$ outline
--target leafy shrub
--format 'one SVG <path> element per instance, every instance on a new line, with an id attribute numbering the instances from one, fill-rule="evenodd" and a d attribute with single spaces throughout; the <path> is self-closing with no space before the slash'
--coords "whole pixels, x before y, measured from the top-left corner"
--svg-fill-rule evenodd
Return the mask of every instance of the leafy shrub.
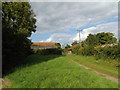
<path id="1" fill-rule="evenodd" d="M 96 52 L 95 55 L 96 59 L 107 58 L 112 58 L 113 59 L 120 58 L 120 52 L 117 45 L 113 46 L 103 47 L 95 47 Z"/>
<path id="2" fill-rule="evenodd" d="M 94 46 L 96 47 L 90 46 L 81 47 L 79 46 L 75 47 L 72 51 L 72 53 L 79 55 L 83 55 L 90 56 L 92 55 L 95 56 L 96 60 L 99 59 L 104 59 L 108 58 L 115 59 L 119 59 L 120 57 L 120 46 L 116 45 L 113 46 L 107 45 L 104 47 L 103 47 L 99 45 L 100 46 Z"/>
<path id="3" fill-rule="evenodd" d="M 83 55 L 84 53 L 84 48 L 82 47 L 80 47 L 78 51 L 78 54 Z"/>
<path id="4" fill-rule="evenodd" d="M 114 34 L 112 33 L 106 33 L 102 32 L 104 33 L 90 34 L 88 35 L 86 40 L 81 42 L 81 46 L 79 46 L 75 47 L 72 51 L 72 53 L 79 55 L 79 54 L 82 55 L 91 56 L 91 55 L 95 56 L 96 59 L 104 59 L 109 58 L 118 60 L 120 57 L 120 40 L 118 44 L 119 45 L 113 45 L 117 43 L 117 40 L 114 36 L 113 38 Z"/>
<path id="5" fill-rule="evenodd" d="M 78 54 L 80 53 L 78 53 L 80 46 L 75 47 L 72 51 L 72 53 L 79 55 Z"/>
<path id="6" fill-rule="evenodd" d="M 85 48 L 84 46 L 83 55 L 85 55 L 89 56 L 94 55 L 94 47 L 90 46 L 86 46 Z"/>
<path id="7" fill-rule="evenodd" d="M 34 50 L 35 55 L 36 54 L 45 55 L 49 55 L 53 54 L 62 55 L 62 49 L 55 48 L 53 49 L 40 49 Z"/>
<path id="8" fill-rule="evenodd" d="M 94 55 L 94 51 L 95 53 L 94 48 L 95 47 L 89 46 L 84 47 L 80 46 L 75 47 L 72 51 L 72 53 L 79 55 L 87 55 L 85 56 L 89 55 L 87 56 Z"/>

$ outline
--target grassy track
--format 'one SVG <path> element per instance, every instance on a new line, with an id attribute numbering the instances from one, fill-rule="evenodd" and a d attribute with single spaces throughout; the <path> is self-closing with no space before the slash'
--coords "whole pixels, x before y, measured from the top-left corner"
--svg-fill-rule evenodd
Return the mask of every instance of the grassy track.
<path id="1" fill-rule="evenodd" d="M 109 60 L 95 60 L 95 58 L 91 56 L 84 56 L 74 55 L 70 55 L 66 57 L 69 59 L 71 59 L 79 63 L 89 67 L 102 73 L 104 73 L 116 78 L 118 78 L 118 67 L 116 67 L 118 63 L 117 61 Z"/>
<path id="2" fill-rule="evenodd" d="M 8 87 L 15 88 L 117 88 L 118 85 L 115 83 L 100 76 L 90 71 L 80 67 L 69 60 L 69 57 L 71 56 L 58 56 L 52 55 L 44 56 L 34 55 L 30 55 L 26 60 L 27 64 L 19 68 L 18 68 L 12 73 L 4 77 L 5 79 L 9 79 L 11 82 L 10 86 Z"/>

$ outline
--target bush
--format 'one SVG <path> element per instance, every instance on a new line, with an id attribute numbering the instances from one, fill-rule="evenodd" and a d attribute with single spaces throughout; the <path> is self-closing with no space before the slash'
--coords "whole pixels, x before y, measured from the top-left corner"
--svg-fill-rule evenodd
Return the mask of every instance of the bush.
<path id="1" fill-rule="evenodd" d="M 83 55 L 84 53 L 84 48 L 82 47 L 80 47 L 78 51 L 78 54 Z"/>
<path id="2" fill-rule="evenodd" d="M 120 52 L 117 45 L 113 46 L 103 47 L 95 47 L 96 52 L 95 55 L 96 59 L 106 58 L 110 58 L 115 59 L 120 58 Z"/>
<path id="3" fill-rule="evenodd" d="M 86 46 L 85 48 L 84 46 L 83 55 L 85 55 L 89 56 L 94 55 L 94 51 L 95 53 L 94 48 L 95 47 L 90 46 Z"/>
<path id="4" fill-rule="evenodd" d="M 50 55 L 54 54 L 58 55 L 62 55 L 62 49 L 55 48 L 53 49 L 40 49 L 34 50 L 35 55 L 36 54 L 43 55 Z"/>
<path id="5" fill-rule="evenodd" d="M 72 53 L 79 55 L 77 54 L 79 54 L 79 50 L 80 46 L 75 47 L 72 51 Z"/>
<path id="6" fill-rule="evenodd" d="M 96 60 L 101 59 L 105 59 L 109 58 L 114 59 L 119 59 L 120 57 L 120 46 L 116 45 L 114 46 L 110 46 L 108 45 L 104 47 L 101 47 L 100 45 L 98 46 L 94 46 L 96 47 L 90 46 L 81 47 L 79 46 L 75 47 L 72 51 L 72 53 L 79 55 L 91 56 L 91 55 L 95 56 Z"/>
<path id="7" fill-rule="evenodd" d="M 94 55 L 94 51 L 95 53 L 94 48 L 95 47 L 89 46 L 84 47 L 80 46 L 82 47 L 78 46 L 76 47 L 72 50 L 72 53 L 79 55 L 86 55 L 87 56 Z"/>

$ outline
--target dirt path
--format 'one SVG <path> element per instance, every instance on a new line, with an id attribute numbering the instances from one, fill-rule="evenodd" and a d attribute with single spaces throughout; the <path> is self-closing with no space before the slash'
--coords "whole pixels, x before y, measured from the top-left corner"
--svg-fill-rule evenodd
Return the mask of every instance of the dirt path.
<path id="1" fill-rule="evenodd" d="M 84 68 L 92 71 L 99 75 L 103 76 L 104 77 L 117 83 L 118 83 L 118 79 L 108 75 L 97 71 L 91 68 L 81 64 L 73 60 L 70 60 L 81 67 L 83 67 Z"/>

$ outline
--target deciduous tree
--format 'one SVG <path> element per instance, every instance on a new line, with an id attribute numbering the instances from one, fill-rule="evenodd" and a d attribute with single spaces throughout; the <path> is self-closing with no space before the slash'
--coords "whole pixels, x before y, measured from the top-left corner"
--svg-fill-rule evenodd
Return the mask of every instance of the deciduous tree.
<path id="1" fill-rule="evenodd" d="M 35 15 L 32 9 L 31 8 L 30 4 L 27 2 L 3 2 L 2 5 L 2 35 L 3 43 L 2 41 L 3 61 L 3 72 L 5 72 L 9 69 L 16 65 L 20 64 L 24 59 L 24 57 L 28 55 L 30 53 L 30 49 L 31 41 L 27 38 L 31 36 L 32 32 L 35 32 L 36 25 L 35 24 L 36 22 Z"/>
<path id="2" fill-rule="evenodd" d="M 78 44 L 77 40 L 76 42 L 75 40 L 71 45 L 73 46 L 74 45 Z"/>

